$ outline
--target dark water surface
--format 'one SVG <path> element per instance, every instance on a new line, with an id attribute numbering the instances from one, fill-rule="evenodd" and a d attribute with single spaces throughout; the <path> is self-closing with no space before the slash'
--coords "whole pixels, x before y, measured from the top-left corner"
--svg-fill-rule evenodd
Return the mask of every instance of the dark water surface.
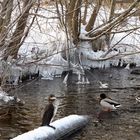
<path id="1" fill-rule="evenodd" d="M 89 115 L 91 119 L 89 124 L 83 129 L 78 133 L 66 139 L 69 140 L 140 140 L 140 103 L 137 103 L 135 99 L 136 96 L 140 95 L 140 75 L 132 75 L 129 70 L 121 69 L 114 69 L 102 70 L 94 70 L 91 72 L 87 71 L 88 77 L 91 83 L 90 85 L 81 85 L 71 84 L 66 88 L 62 83 L 63 79 L 59 78 L 56 78 L 52 81 L 48 81 L 39 79 L 31 83 L 26 84 L 23 88 L 16 89 L 14 92 L 21 99 L 25 100 L 26 104 L 22 107 L 18 107 L 10 117 L 10 119 L 0 120 L 0 140 L 7 140 L 13 137 L 22 133 L 38 127 L 41 123 L 41 117 L 45 106 L 47 102 L 46 98 L 50 94 L 55 94 L 59 99 L 60 103 L 57 114 L 54 119 L 58 119 L 64 117 L 68 115 L 73 114 Z M 97 99 L 101 93 L 105 93 L 122 104 L 122 108 L 121 108 L 115 113 L 103 114 L 101 123 L 97 122 L 97 115 L 100 110 L 100 106 Z M 109 85 L 109 89 L 99 89 L 99 85 L 97 81 L 107 82 Z"/>

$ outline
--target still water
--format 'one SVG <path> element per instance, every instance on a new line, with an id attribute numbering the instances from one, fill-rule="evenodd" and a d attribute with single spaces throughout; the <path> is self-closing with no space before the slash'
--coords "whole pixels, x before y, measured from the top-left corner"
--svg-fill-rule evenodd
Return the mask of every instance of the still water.
<path id="1" fill-rule="evenodd" d="M 56 78 L 52 81 L 48 81 L 40 79 L 30 83 L 25 84 L 22 88 L 16 89 L 12 94 L 18 95 L 18 97 L 22 99 L 27 103 L 22 107 L 17 107 L 11 115 L 9 119 L 1 120 L 0 123 L 0 140 L 7 140 L 13 137 L 22 133 L 38 127 L 41 123 L 41 117 L 45 106 L 47 102 L 47 96 L 50 94 L 54 94 L 58 97 L 59 103 L 59 107 L 56 115 L 54 120 L 64 117 L 71 114 L 90 115 L 90 123 L 84 128 L 79 132 L 74 135 L 70 136 L 67 140 L 140 140 L 140 103 L 137 103 L 135 99 L 136 96 L 140 95 L 140 75 L 134 75 L 130 74 L 130 70 L 123 69 L 119 69 L 111 68 L 113 69 L 101 70 L 97 70 L 87 71 L 88 78 L 91 84 L 87 85 L 79 85 L 75 84 L 76 80 L 75 75 L 71 78 L 73 82 L 68 85 L 68 87 L 62 84 L 63 78 Z M 98 100 L 98 98 L 101 93 L 105 93 L 112 98 L 116 100 L 122 104 L 122 107 L 114 113 L 104 114 L 102 117 L 102 122 L 97 122 L 97 115 L 100 110 L 100 106 Z M 99 89 L 99 80 L 104 83 L 106 82 L 110 85 L 108 89 Z"/>

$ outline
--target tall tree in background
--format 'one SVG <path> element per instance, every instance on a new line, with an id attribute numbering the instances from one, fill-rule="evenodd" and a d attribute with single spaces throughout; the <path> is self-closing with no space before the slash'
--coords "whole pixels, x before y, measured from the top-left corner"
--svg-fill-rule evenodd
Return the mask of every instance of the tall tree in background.
<path id="1" fill-rule="evenodd" d="M 113 29 L 123 22 L 129 15 L 130 17 L 130 12 L 139 4 L 139 0 L 137 0 L 123 13 L 118 17 L 114 18 L 113 15 L 114 14 L 115 0 L 112 1 L 110 11 L 110 15 L 108 21 L 102 25 L 99 25 L 98 29 L 94 27 L 97 16 L 100 9 L 103 4 L 103 0 L 96 1 L 80 0 L 57 0 L 57 5 L 59 5 L 57 8 L 58 15 L 61 22 L 65 26 L 65 30 L 68 35 L 68 37 L 67 35 L 68 40 L 72 40 L 76 47 L 77 45 L 80 41 L 92 41 L 105 35 L 108 35 L 108 39 L 110 43 L 110 36 L 112 29 Z M 29 31 L 25 30 L 27 29 L 27 23 L 29 24 L 28 20 L 30 17 L 30 11 L 33 7 L 36 1 L 37 0 L 32 0 L 18 1 L 17 5 L 13 4 L 14 0 L 2 0 L 1 4 L 2 9 L 0 15 L 0 46 L 1 50 L 5 50 L 5 58 L 6 60 L 9 55 L 16 59 L 18 51 L 24 39 L 27 35 Z M 82 22 L 87 23 L 85 29 L 87 32 L 85 36 L 87 36 L 85 38 L 81 38 L 79 37 L 81 30 L 81 26 Z M 18 9 L 20 14 L 13 20 L 10 20 L 15 16 L 13 12 L 16 6 L 20 8 Z M 87 10 L 89 6 L 93 8 L 92 11 L 94 12 L 86 12 L 89 10 Z M 91 18 L 87 19 L 87 14 Z M 38 3 L 41 1 L 39 0 L 36 2 Z M 63 23 L 62 21 L 63 18 Z"/>
<path id="2" fill-rule="evenodd" d="M 1 11 L 0 16 L 1 14 L 0 19 L 0 49 L 4 48 L 2 49 L 4 49 L 5 46 L 4 46 L 6 39 L 8 35 L 9 29 L 9 27 L 8 27 L 11 21 L 11 16 L 13 8 L 13 0 L 8 1 L 10 0 L 3 0 L 3 2 L 1 4 Z"/>
<path id="3" fill-rule="evenodd" d="M 74 44 L 77 44 L 79 37 L 80 27 L 81 21 L 80 16 L 81 4 L 81 0 L 75 0 L 77 1 L 73 0 L 70 0 L 68 4 L 66 5 L 68 5 L 66 15 L 66 22 L 68 30 L 70 35 L 73 39 Z"/>
<path id="4" fill-rule="evenodd" d="M 30 11 L 35 4 L 36 0 L 26 0 L 22 1 L 14 2 L 14 0 L 3 0 L 1 4 L 2 9 L 0 13 L 0 49 L 4 51 L 4 55 L 3 56 L 5 60 L 9 57 L 7 56 L 12 56 L 13 58 L 17 58 L 18 51 L 23 41 L 27 35 L 29 31 L 29 27 L 31 27 L 29 24 L 34 24 L 32 22 L 32 21 L 29 23 L 28 20 L 30 15 Z M 39 0 L 37 4 L 38 6 L 39 2 Z M 27 28 L 27 24 L 28 22 L 28 27 Z M 34 20 L 33 16 L 32 19 L 33 20 Z M 37 12 L 36 9 L 35 12 Z M 17 12 L 18 11 L 20 12 Z M 16 13 L 18 14 L 15 14 Z"/>
<path id="5" fill-rule="evenodd" d="M 114 15 L 116 3 L 116 0 L 108 0 L 102 1 L 104 0 L 95 1 L 81 0 L 83 1 L 75 0 L 67 0 L 69 1 L 63 0 L 58 0 L 58 3 L 64 4 L 64 8 L 58 8 L 59 10 L 59 14 L 58 16 L 62 17 L 66 20 L 64 20 L 65 27 L 67 30 L 68 37 L 68 41 L 72 40 L 75 45 L 77 49 L 80 45 L 81 47 L 81 42 L 87 41 L 92 43 L 92 49 L 96 51 L 101 49 L 104 50 L 104 47 L 108 48 L 108 52 L 112 50 L 112 45 L 110 48 L 110 44 L 112 35 L 116 34 L 115 32 L 127 18 L 131 17 L 137 10 L 140 0 L 137 0 L 128 4 L 127 3 L 127 8 L 122 13 L 117 16 Z M 99 11 L 102 11 L 105 10 L 104 14 L 105 14 L 106 19 L 101 23 L 97 26 L 97 24 L 95 27 L 95 22 L 97 21 L 97 17 L 99 17 L 100 16 Z M 84 23 L 86 32 L 81 37 L 81 28 L 82 22 Z M 102 49 L 99 44 L 99 42 L 103 42 Z M 108 7 L 110 11 L 108 11 L 106 7 Z M 101 6 L 103 8 L 100 10 Z M 63 9 L 63 12 L 60 11 Z M 124 32 L 126 31 L 123 28 Z M 133 29 L 134 28 L 130 29 L 133 30 Z M 106 56 L 105 54 L 104 57 Z"/>
<path id="6" fill-rule="evenodd" d="M 27 0 L 23 1 L 23 4 L 22 11 L 17 23 L 16 28 L 11 38 L 11 41 L 7 47 L 5 55 L 6 58 L 10 55 L 14 57 L 12 58 L 16 58 L 17 56 L 18 51 L 20 47 L 20 43 L 22 38 L 23 38 L 25 29 L 27 24 L 27 20 L 29 16 L 29 12 L 32 7 L 34 3 L 34 1 L 32 0 Z"/>
<path id="7" fill-rule="evenodd" d="M 110 6 L 111 4 L 110 8 L 109 21 L 112 21 L 114 16 L 115 7 L 116 3 L 116 0 L 112 0 Z M 109 33 L 106 34 L 107 43 L 109 48 L 110 48 L 110 39 L 111 35 L 110 37 L 111 30 L 107 32 Z"/>
<path id="8" fill-rule="evenodd" d="M 99 11 L 102 4 L 102 0 L 98 0 L 97 2 L 96 0 L 96 3 L 90 18 L 87 25 L 86 26 L 85 30 L 88 31 L 92 30 L 94 27 L 95 21 L 97 17 Z"/>

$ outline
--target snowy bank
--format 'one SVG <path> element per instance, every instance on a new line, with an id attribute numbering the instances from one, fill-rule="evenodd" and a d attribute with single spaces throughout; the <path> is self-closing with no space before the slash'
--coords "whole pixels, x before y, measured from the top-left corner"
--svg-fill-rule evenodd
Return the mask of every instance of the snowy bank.
<path id="1" fill-rule="evenodd" d="M 4 92 L 0 86 L 0 106 L 2 106 L 4 104 L 16 103 L 20 103 L 22 101 L 20 99 L 14 96 L 9 96 L 5 91 Z"/>

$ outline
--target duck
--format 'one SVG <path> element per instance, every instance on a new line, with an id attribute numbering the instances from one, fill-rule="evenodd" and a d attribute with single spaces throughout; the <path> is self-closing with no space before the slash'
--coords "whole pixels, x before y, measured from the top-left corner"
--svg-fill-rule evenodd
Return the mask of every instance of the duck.
<path id="1" fill-rule="evenodd" d="M 108 111 L 109 112 L 113 110 L 116 110 L 117 108 L 121 107 L 121 104 L 116 101 L 115 101 L 109 97 L 105 96 L 107 95 L 103 93 L 101 94 L 100 95 L 100 104 L 102 108 L 103 111 Z"/>
<path id="2" fill-rule="evenodd" d="M 99 80 L 100 88 L 108 88 L 108 83 L 103 83 L 100 81 Z"/>
<path id="3" fill-rule="evenodd" d="M 49 94 L 48 100 L 48 104 L 46 105 L 44 113 L 42 118 L 42 122 L 41 126 L 48 126 L 54 129 L 55 129 L 55 127 L 50 125 L 50 123 L 55 115 L 57 110 L 57 107 L 55 105 L 56 99 L 55 95 L 51 94 L 50 96 Z"/>

